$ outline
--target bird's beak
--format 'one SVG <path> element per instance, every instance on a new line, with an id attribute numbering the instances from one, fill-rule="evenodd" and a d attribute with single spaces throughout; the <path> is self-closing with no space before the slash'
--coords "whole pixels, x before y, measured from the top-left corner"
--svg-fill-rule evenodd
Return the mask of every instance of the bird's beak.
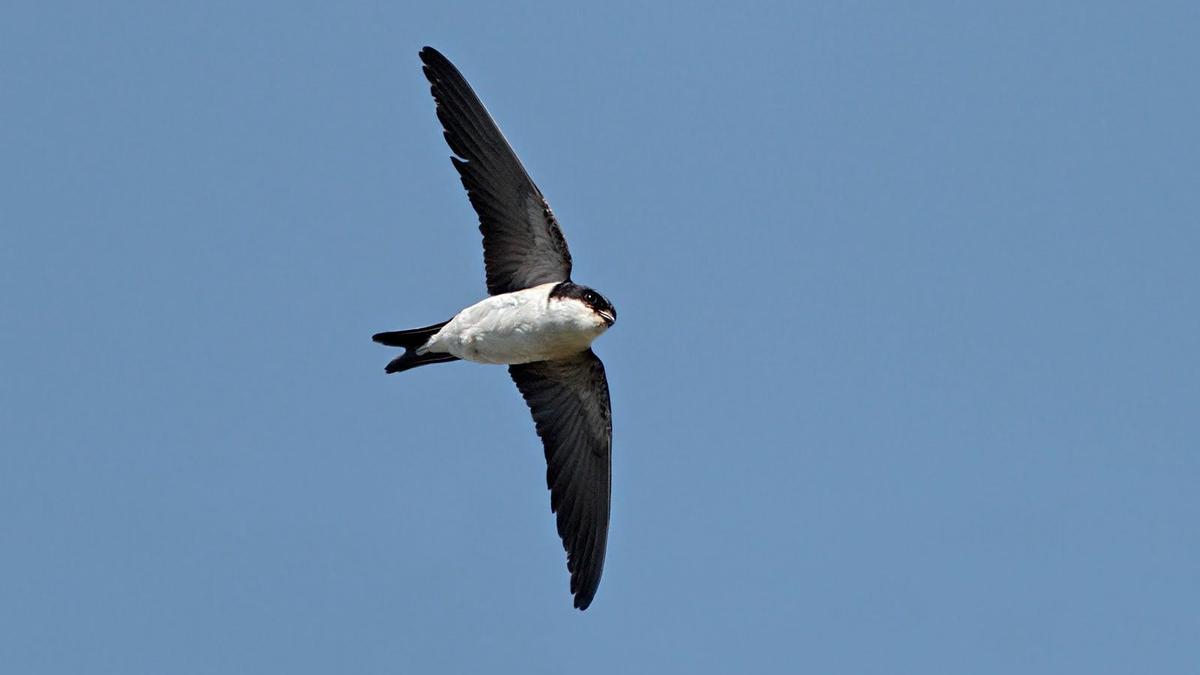
<path id="1" fill-rule="evenodd" d="M 615 322 L 616 317 L 615 310 L 611 312 L 602 310 L 597 312 L 605 322 L 608 326 L 612 326 Z"/>

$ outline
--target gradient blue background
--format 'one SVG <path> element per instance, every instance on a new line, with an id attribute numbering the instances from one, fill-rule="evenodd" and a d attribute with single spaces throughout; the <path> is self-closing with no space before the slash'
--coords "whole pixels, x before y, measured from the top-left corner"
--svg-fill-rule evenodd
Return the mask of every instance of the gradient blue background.
<path id="1" fill-rule="evenodd" d="M 1196 3 L 1003 3 L 965 8 L 963 3 L 772 3 L 737 8 L 665 3 L 552 3 L 150 3 L 8 3 L 0 16 L 0 444 L 0 661 L 9 673 L 1200 673 L 1200 86 Z M 613 298 L 621 320 L 595 347 L 608 366 L 615 412 L 614 510 L 606 575 L 591 611 L 572 610 L 533 425 L 504 369 L 452 363 L 387 378 L 372 332 L 438 322 L 485 293 L 476 220 L 452 170 L 415 53 L 426 43 L 443 50 L 473 82 L 557 211 L 576 257 L 576 278 Z"/>

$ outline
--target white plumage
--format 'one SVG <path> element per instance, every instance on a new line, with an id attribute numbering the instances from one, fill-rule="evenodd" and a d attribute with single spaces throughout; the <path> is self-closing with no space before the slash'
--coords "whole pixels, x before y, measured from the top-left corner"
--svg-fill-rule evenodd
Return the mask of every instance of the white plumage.
<path id="1" fill-rule="evenodd" d="M 491 296 L 461 311 L 417 350 L 417 354 L 448 353 L 461 359 L 488 364 L 519 364 L 570 357 L 588 349 L 591 343 L 610 326 L 602 316 L 578 299 L 562 297 L 551 298 L 550 293 L 557 283 L 547 283 L 527 289 Z"/>

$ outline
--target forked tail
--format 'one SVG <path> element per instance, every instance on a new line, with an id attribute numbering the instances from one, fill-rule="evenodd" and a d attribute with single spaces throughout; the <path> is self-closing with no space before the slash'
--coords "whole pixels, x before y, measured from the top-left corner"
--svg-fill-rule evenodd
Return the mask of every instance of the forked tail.
<path id="1" fill-rule="evenodd" d="M 401 331 L 382 332 L 374 335 L 372 340 L 383 345 L 404 348 L 405 352 L 400 356 L 394 359 L 386 366 L 385 371 L 390 373 L 400 372 L 424 365 L 458 360 L 457 357 L 444 353 L 432 353 L 418 354 L 417 350 L 422 346 L 449 321 L 425 327 Z"/>

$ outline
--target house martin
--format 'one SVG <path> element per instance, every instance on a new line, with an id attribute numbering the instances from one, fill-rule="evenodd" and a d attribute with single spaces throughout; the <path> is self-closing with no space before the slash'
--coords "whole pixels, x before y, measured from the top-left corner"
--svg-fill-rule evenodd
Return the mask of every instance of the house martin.
<path id="1" fill-rule="evenodd" d="M 388 374 L 430 364 L 461 360 L 505 365 L 530 409 L 545 452 L 551 504 L 566 554 L 575 608 L 587 609 L 597 591 L 605 558 L 610 510 L 612 412 L 604 367 L 590 344 L 616 321 L 616 309 L 601 293 L 571 281 L 572 260 L 562 231 L 544 197 L 471 87 L 451 62 L 433 48 L 426 47 L 419 53 L 454 165 L 480 222 L 488 298 L 460 311 L 450 320 L 422 328 L 375 334 L 375 342 L 406 350 L 385 367 Z"/>

